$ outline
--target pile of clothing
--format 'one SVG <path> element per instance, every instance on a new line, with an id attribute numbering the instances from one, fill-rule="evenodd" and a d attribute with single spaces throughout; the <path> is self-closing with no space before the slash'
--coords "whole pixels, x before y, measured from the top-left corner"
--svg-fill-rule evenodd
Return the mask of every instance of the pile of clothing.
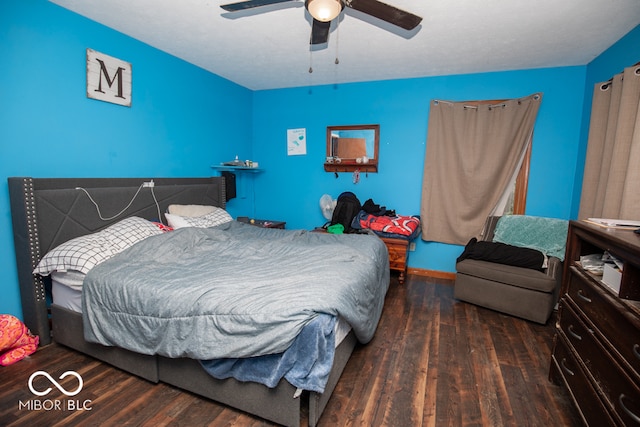
<path id="1" fill-rule="evenodd" d="M 385 207 L 375 203 L 372 199 L 368 199 L 362 206 L 362 208 L 354 218 L 350 226 L 356 230 L 370 230 L 383 237 L 403 238 L 404 239 L 413 240 L 420 232 L 420 217 L 416 215 L 409 216 L 405 215 L 397 215 L 395 210 L 390 210 Z"/>
<path id="2" fill-rule="evenodd" d="M 3 314 L 0 317 L 0 366 L 6 366 L 12 364 L 34 353 L 37 349 L 39 341 L 39 337 L 32 334 L 23 322 L 11 315 Z"/>

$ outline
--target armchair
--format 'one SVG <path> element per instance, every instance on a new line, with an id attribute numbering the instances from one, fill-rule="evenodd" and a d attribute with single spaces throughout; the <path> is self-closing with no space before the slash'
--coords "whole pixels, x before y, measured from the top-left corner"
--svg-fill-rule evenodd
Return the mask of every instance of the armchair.
<path id="1" fill-rule="evenodd" d="M 512 245 L 518 247 L 527 247 L 545 253 L 547 261 L 542 269 L 536 269 L 476 259 L 463 259 L 456 263 L 457 276 L 454 286 L 454 298 L 538 323 L 545 324 L 549 318 L 558 300 L 560 288 L 568 222 L 563 220 L 519 215 L 511 215 L 502 217 L 492 216 L 488 217 L 481 237 L 481 241 Z M 496 237 L 496 231 L 501 235 Z"/>

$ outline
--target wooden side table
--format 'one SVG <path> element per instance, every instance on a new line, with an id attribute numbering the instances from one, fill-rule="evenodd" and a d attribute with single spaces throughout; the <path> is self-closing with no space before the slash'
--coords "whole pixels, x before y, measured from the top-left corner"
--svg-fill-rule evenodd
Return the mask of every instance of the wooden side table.
<path id="1" fill-rule="evenodd" d="M 381 238 L 387 247 L 389 255 L 390 270 L 399 271 L 399 283 L 403 284 L 405 280 L 407 269 L 407 262 L 409 250 L 409 242 L 408 240 L 392 238 Z"/>
<path id="2" fill-rule="evenodd" d="M 282 221 L 267 220 L 257 219 L 251 219 L 248 217 L 238 217 L 236 221 L 245 223 L 264 228 L 270 228 L 285 229 L 286 222 Z"/>

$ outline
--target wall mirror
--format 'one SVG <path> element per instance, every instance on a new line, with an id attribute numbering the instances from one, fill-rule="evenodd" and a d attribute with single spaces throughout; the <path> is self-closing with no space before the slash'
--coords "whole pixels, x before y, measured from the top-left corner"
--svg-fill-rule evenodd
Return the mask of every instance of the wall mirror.
<path id="1" fill-rule="evenodd" d="M 326 145 L 326 157 L 324 167 L 325 171 L 334 172 L 351 172 L 357 170 L 365 172 L 377 172 L 379 157 L 379 125 L 350 125 L 346 126 L 331 126 L 327 127 Z"/>

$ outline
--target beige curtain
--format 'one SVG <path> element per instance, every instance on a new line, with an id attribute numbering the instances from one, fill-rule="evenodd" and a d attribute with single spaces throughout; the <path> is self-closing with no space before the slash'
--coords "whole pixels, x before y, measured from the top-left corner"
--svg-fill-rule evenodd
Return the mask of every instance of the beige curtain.
<path id="1" fill-rule="evenodd" d="M 578 219 L 583 219 L 591 217 L 640 220 L 640 63 L 632 67 L 626 68 L 623 73 L 613 77 L 609 82 L 595 84 L 588 143 Z"/>
<path id="2" fill-rule="evenodd" d="M 542 96 L 538 93 L 523 98 L 507 100 L 494 105 L 477 102 L 471 103 L 432 100 L 430 109 L 421 202 L 422 239 L 453 244 L 465 245 L 471 237 L 479 235 L 487 216 L 491 214 L 510 184 L 530 140 Z"/>

